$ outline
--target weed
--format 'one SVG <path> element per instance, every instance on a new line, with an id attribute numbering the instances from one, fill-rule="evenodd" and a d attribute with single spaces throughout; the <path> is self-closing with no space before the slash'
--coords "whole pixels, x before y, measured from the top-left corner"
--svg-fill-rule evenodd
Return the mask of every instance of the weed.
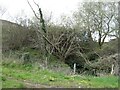
<path id="1" fill-rule="evenodd" d="M 2 81 L 6 81 L 6 79 L 3 75 L 2 77 Z"/>
<path id="2" fill-rule="evenodd" d="M 16 63 L 12 63 L 14 64 L 12 65 L 16 67 L 12 67 L 12 66 L 8 64 L 9 65 L 4 64 L 2 67 L 3 75 L 4 76 L 8 77 L 9 76 L 13 78 L 19 80 L 17 81 L 22 80 L 26 80 L 30 82 L 35 83 L 47 85 L 55 87 L 84 87 L 99 88 L 110 87 L 114 88 L 118 87 L 118 77 L 114 76 L 109 76 L 99 77 L 89 76 L 73 75 L 75 76 L 71 75 L 66 75 L 62 73 L 58 72 L 54 72 L 50 70 L 46 69 L 42 70 L 43 69 L 36 70 L 33 65 L 29 64 L 23 65 L 17 65 Z M 8 87 L 6 88 L 12 87 L 23 88 L 25 87 L 24 84 L 16 83 L 13 79 L 13 81 L 8 80 L 4 77 L 2 77 L 3 85 L 3 87 Z"/>

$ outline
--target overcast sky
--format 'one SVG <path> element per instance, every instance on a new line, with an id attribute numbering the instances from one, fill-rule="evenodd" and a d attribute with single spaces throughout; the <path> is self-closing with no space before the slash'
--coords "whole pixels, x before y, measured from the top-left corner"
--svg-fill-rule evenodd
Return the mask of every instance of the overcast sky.
<path id="1" fill-rule="evenodd" d="M 59 20 L 60 16 L 64 14 L 64 15 L 71 16 L 73 11 L 77 10 L 79 3 L 83 1 L 120 1 L 118 0 L 35 0 L 35 2 L 37 2 L 40 6 L 41 7 L 43 12 L 47 15 L 50 15 L 51 11 L 52 13 L 53 19 Z M 9 20 L 13 18 L 19 14 L 20 15 L 25 14 L 29 17 L 33 16 L 33 13 L 30 8 L 27 2 L 27 0 L 0 0 L 0 6 L 5 7 L 7 11 L 1 18 L 0 16 L 0 18 Z M 35 5 L 33 4 L 33 0 L 29 0 L 30 2 L 37 12 L 37 8 L 34 7 Z M 24 13 L 20 13 L 23 11 L 24 9 Z"/>
<path id="2" fill-rule="evenodd" d="M 82 0 L 35 0 L 38 4 L 39 2 L 39 4 L 42 9 L 43 12 L 44 10 L 44 13 L 49 15 L 52 11 L 53 18 L 54 17 L 56 19 L 60 18 L 60 17 L 62 14 L 67 15 L 69 15 L 69 17 L 72 13 L 73 12 L 77 9 L 79 2 L 82 2 Z M 5 19 L 15 18 L 13 17 L 19 14 L 21 14 L 21 10 L 22 12 L 24 9 L 24 13 L 28 16 L 33 16 L 33 13 L 30 8 L 27 2 L 27 0 L 0 0 L 0 6 L 5 7 L 7 10 L 7 12 L 0 18 Z M 32 5 L 32 7 L 33 5 L 36 11 L 37 9 L 33 3 L 33 1 L 31 0 L 29 0 Z"/>

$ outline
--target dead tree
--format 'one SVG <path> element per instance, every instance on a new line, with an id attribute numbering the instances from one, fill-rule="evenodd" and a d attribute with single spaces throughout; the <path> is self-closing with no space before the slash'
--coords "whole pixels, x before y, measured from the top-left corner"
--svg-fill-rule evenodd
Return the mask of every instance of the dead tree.
<path id="1" fill-rule="evenodd" d="M 28 0 L 27 1 L 33 12 L 36 18 L 40 21 L 41 25 L 41 31 L 42 29 L 43 33 L 42 32 L 43 36 L 48 37 L 47 36 L 47 32 L 44 19 L 43 18 L 42 10 L 41 9 L 37 3 L 33 0 L 34 4 L 38 7 L 39 15 L 41 16 L 37 16 L 36 12 L 34 10 Z M 47 60 L 48 55 L 47 51 L 48 53 L 47 47 L 47 43 L 45 39 L 44 40 L 44 44 L 45 54 L 44 52 L 45 56 L 46 64 L 47 67 Z M 39 32 L 40 32 L 40 31 L 39 30 Z M 39 36 L 38 35 L 38 37 L 39 37 Z M 43 38 L 44 38 L 45 37 L 43 37 Z"/>
<path id="2" fill-rule="evenodd" d="M 37 30 L 37 33 L 39 33 L 38 36 L 39 39 L 39 34 L 42 36 L 45 42 L 45 46 L 46 54 L 45 52 L 46 58 L 47 61 L 48 53 L 50 53 L 47 49 L 48 44 L 50 48 L 51 47 L 52 47 L 51 52 L 53 52 L 55 55 L 56 56 L 62 60 L 64 61 L 66 57 L 72 54 L 76 54 L 75 53 L 80 55 L 80 56 L 84 57 L 84 58 L 86 62 L 86 63 L 91 64 L 81 52 L 80 53 L 76 51 L 80 51 L 78 50 L 81 49 L 80 45 L 78 44 L 79 42 L 76 37 L 77 37 L 75 31 L 74 33 L 75 29 L 74 31 L 70 31 L 64 32 L 58 36 L 56 37 L 58 38 L 52 38 L 52 40 L 50 40 L 47 36 L 47 32 L 44 19 L 43 18 L 42 10 L 41 9 L 38 4 L 34 2 L 34 0 L 33 1 L 38 8 L 39 13 L 40 17 L 39 18 L 29 2 L 28 0 L 28 3 L 32 10 L 36 18 L 40 21 L 41 25 L 41 28 L 44 33 L 43 33 L 39 30 Z M 55 41 L 52 41 L 53 40 Z"/>

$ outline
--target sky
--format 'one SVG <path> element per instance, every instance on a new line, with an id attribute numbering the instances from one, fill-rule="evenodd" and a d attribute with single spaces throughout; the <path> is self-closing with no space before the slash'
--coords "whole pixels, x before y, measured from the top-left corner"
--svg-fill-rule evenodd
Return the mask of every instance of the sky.
<path id="1" fill-rule="evenodd" d="M 50 16 L 51 12 L 52 14 L 52 16 L 54 20 L 55 21 L 60 19 L 61 15 L 72 16 L 72 13 L 76 11 L 78 7 L 78 5 L 81 5 L 78 3 L 85 1 L 83 2 L 88 1 L 86 2 L 91 1 L 120 1 L 118 0 L 34 0 L 37 4 L 38 3 L 42 10 L 44 14 Z M 20 15 L 21 15 L 21 16 L 25 14 L 28 17 L 34 16 L 32 10 L 31 11 L 29 4 L 28 6 L 27 0 L 0 0 L 0 6 L 4 7 L 7 10 L 5 14 L 2 16 L 0 18 L 8 20 L 12 21 L 10 20 L 14 19 L 15 16 Z M 29 0 L 28 0 L 34 8 L 36 12 L 37 11 L 37 7 L 36 9 L 35 4 L 33 4 L 33 0 Z"/>
<path id="2" fill-rule="evenodd" d="M 73 11 L 77 10 L 79 3 L 80 2 L 82 2 L 82 0 L 34 0 L 37 4 L 38 3 L 44 13 L 50 15 L 50 13 L 52 13 L 52 17 L 54 17 L 54 19 L 58 19 L 62 16 L 60 15 L 66 15 L 71 16 Z M 20 15 L 25 14 L 29 17 L 33 16 L 33 14 L 32 9 L 31 11 L 29 4 L 28 6 L 27 0 L 0 0 L 0 6 L 4 7 L 5 9 L 6 7 L 6 13 L 0 18 L 10 20 L 19 14 Z M 33 4 L 33 0 L 30 0 L 29 1 L 35 10 L 36 11 L 37 11 L 37 7 L 36 9 L 34 2 Z"/>

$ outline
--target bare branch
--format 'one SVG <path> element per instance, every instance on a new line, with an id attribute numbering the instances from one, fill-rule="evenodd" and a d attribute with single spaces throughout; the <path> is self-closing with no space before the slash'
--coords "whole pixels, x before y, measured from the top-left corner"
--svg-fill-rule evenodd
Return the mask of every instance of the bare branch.
<path id="1" fill-rule="evenodd" d="M 52 46 L 60 53 L 60 51 L 49 39 L 43 34 L 38 30 L 37 30 L 48 43 L 49 44 Z"/>
<path id="2" fill-rule="evenodd" d="M 28 0 L 27 1 L 34 14 L 37 19 L 40 20 L 40 19 L 37 15 L 33 8 Z"/>
<path id="3" fill-rule="evenodd" d="M 0 16 L 3 16 L 7 10 L 7 9 L 0 6 L 0 13 L 1 15 Z"/>
<path id="4" fill-rule="evenodd" d="M 39 8 L 40 8 L 38 4 L 33 0 L 34 4 Z"/>

